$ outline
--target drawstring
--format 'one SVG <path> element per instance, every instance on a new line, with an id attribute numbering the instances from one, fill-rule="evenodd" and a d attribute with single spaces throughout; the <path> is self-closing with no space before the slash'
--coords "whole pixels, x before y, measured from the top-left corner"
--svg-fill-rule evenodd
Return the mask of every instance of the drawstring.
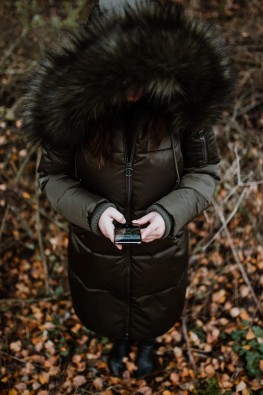
<path id="1" fill-rule="evenodd" d="M 177 162 L 175 149 L 174 144 L 173 138 L 173 134 L 171 131 L 170 135 L 171 141 L 173 152 L 174 165 L 176 170 L 177 177 L 176 186 L 180 183 L 180 175 L 178 167 L 178 163 Z"/>

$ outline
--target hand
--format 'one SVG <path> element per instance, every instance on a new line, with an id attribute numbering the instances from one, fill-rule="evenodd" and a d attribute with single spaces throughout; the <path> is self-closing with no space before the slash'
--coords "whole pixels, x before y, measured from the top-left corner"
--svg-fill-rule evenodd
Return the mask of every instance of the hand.
<path id="1" fill-rule="evenodd" d="M 116 209 L 112 207 L 108 207 L 102 214 L 99 220 L 98 225 L 100 230 L 103 234 L 104 236 L 108 238 L 114 243 L 114 229 L 113 220 L 115 220 L 119 222 L 124 224 L 126 221 L 124 216 Z M 119 250 L 123 249 L 121 245 L 117 245 L 115 244 Z"/>
<path id="2" fill-rule="evenodd" d="M 150 223 L 146 228 L 142 229 L 141 228 L 141 233 L 142 241 L 147 243 L 152 241 L 156 239 L 160 239 L 163 235 L 165 231 L 165 223 L 162 217 L 158 212 L 154 211 L 153 211 L 148 214 L 144 216 L 137 220 L 133 220 L 132 222 L 141 225 L 145 224 L 149 222 Z"/>

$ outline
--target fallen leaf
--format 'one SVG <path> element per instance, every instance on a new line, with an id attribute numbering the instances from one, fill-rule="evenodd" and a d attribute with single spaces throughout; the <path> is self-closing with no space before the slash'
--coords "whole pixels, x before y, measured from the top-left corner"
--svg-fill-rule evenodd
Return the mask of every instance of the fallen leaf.
<path id="1" fill-rule="evenodd" d="M 98 390 L 102 390 L 103 388 L 103 382 L 101 378 L 100 377 L 96 377 L 94 381 L 93 382 L 94 387 Z"/>
<path id="2" fill-rule="evenodd" d="M 87 382 L 86 378 L 82 375 L 78 375 L 74 377 L 73 381 L 73 385 L 74 387 L 78 387 L 83 385 Z"/>
<path id="3" fill-rule="evenodd" d="M 174 372 L 170 374 L 170 381 L 175 385 L 179 383 L 180 379 L 180 378 L 179 374 L 178 374 Z"/>
<path id="4" fill-rule="evenodd" d="M 223 289 L 222 289 L 217 292 L 215 292 L 212 296 L 212 301 L 215 302 L 220 303 L 224 303 L 226 299 L 226 291 Z"/>
<path id="5" fill-rule="evenodd" d="M 10 345 L 9 346 L 11 351 L 18 352 L 21 350 L 22 344 L 20 340 L 18 340 L 18 341 L 10 343 Z"/>
<path id="6" fill-rule="evenodd" d="M 43 384 L 47 384 L 49 381 L 49 373 L 44 372 L 38 375 L 39 382 L 43 385 Z"/>
<path id="7" fill-rule="evenodd" d="M 232 307 L 234 308 L 231 308 L 230 313 L 230 315 L 234 318 L 239 316 L 240 314 L 240 309 L 236 307 Z"/>
<path id="8" fill-rule="evenodd" d="M 182 349 L 178 347 L 174 347 L 173 351 L 176 358 L 178 358 L 182 357 Z"/>
<path id="9" fill-rule="evenodd" d="M 250 328 L 246 335 L 246 339 L 249 340 L 251 340 L 255 338 L 255 334 L 251 328 Z"/>
<path id="10" fill-rule="evenodd" d="M 145 386 L 141 387 L 138 391 L 139 394 L 148 395 L 152 395 L 152 389 L 148 386 Z"/>
<path id="11" fill-rule="evenodd" d="M 207 365 L 205 368 L 205 370 L 208 376 L 210 377 L 214 376 L 215 372 L 215 370 L 213 366 L 214 365 L 209 364 L 211 365 Z"/>
<path id="12" fill-rule="evenodd" d="M 242 381 L 236 386 L 236 391 L 239 392 L 243 391 L 246 387 L 246 383 Z"/>

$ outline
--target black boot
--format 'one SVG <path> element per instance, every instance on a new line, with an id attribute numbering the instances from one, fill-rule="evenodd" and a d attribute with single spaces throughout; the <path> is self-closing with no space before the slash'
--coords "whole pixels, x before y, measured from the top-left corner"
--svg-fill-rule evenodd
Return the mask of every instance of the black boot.
<path id="1" fill-rule="evenodd" d="M 155 367 L 154 355 L 155 341 L 154 339 L 150 339 L 145 341 L 139 342 L 136 363 L 138 369 L 136 370 L 135 375 L 136 378 L 141 378 L 145 376 L 150 375 L 153 371 Z"/>
<path id="2" fill-rule="evenodd" d="M 123 361 L 122 361 L 124 357 L 128 356 L 129 352 L 130 345 L 128 340 L 121 340 L 114 343 L 112 348 L 110 352 L 108 363 L 111 373 L 116 376 L 121 376 L 125 368 Z"/>

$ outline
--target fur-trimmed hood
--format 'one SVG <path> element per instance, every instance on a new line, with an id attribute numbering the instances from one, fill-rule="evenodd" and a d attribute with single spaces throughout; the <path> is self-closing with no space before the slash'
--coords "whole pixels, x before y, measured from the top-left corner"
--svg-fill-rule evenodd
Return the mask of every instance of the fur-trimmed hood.
<path id="1" fill-rule="evenodd" d="M 78 31 L 70 35 L 59 50 L 48 52 L 37 64 L 28 83 L 28 92 L 24 97 L 22 115 L 24 129 L 32 143 L 49 144 L 56 148 L 67 148 L 78 145 L 84 138 L 89 129 L 89 122 L 99 120 L 118 109 L 125 100 L 127 93 L 130 89 L 143 89 L 144 97 L 155 105 L 165 106 L 172 116 L 175 127 L 186 129 L 204 128 L 216 123 L 220 120 L 223 110 L 229 106 L 229 99 L 233 90 L 233 74 L 222 41 L 214 27 L 193 19 L 187 15 L 181 5 L 170 2 L 162 4 L 148 0 L 136 1 L 136 6 L 126 5 L 124 13 L 106 13 Z"/>

